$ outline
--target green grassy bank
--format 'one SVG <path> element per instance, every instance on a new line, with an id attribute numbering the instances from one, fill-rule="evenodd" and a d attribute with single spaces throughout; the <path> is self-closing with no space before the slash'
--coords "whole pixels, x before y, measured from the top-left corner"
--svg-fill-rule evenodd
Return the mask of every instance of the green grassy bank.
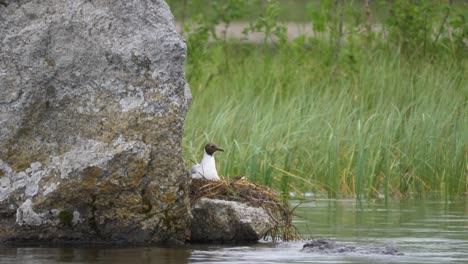
<path id="1" fill-rule="evenodd" d="M 320 191 L 334 197 L 376 196 L 403 197 L 431 194 L 454 196 L 463 196 L 468 190 L 468 85 L 464 68 L 452 61 L 433 63 L 427 61 L 407 62 L 397 55 L 377 52 L 355 64 L 326 65 L 320 54 L 308 53 L 298 54 L 293 50 L 280 50 L 270 55 L 253 46 L 231 47 L 229 66 L 225 66 L 224 47 L 214 45 L 211 49 L 210 59 L 196 66 L 204 69 L 193 76 L 194 69 L 187 65 L 193 99 L 185 125 L 184 150 L 186 159 L 199 160 L 203 143 L 210 141 L 215 142 L 227 150 L 217 156 L 219 171 L 224 176 L 245 175 L 254 181 L 285 191 Z"/>
<path id="2" fill-rule="evenodd" d="M 431 197 L 442 199 L 455 199 L 466 196 L 468 189 L 468 93 L 466 44 L 462 41 L 466 33 L 463 25 L 456 31 L 430 30 L 437 25 L 459 25 L 443 23 L 443 11 L 439 19 L 424 27 L 416 23 L 409 29 L 399 20 L 389 21 L 389 30 L 370 36 L 345 27 L 342 34 L 336 19 L 328 21 L 315 37 L 308 39 L 300 38 L 272 44 L 255 45 L 236 40 L 219 39 L 208 41 L 206 30 L 188 32 L 188 50 L 186 72 L 193 96 L 185 126 L 184 153 L 188 166 L 192 165 L 189 160 L 200 160 L 203 146 L 206 142 L 214 142 L 225 149 L 224 153 L 217 154 L 218 171 L 225 177 L 244 175 L 255 182 L 268 185 L 285 193 L 294 192 L 298 194 L 310 192 L 330 197 L 394 198 Z M 274 25 L 270 29 L 275 30 L 277 17 L 274 12 L 264 16 Z M 407 7 L 395 6 L 395 11 L 399 11 Z M 455 33 L 459 34 L 459 41 L 454 40 Z M 338 37 L 342 39 L 341 44 L 336 45 Z"/>

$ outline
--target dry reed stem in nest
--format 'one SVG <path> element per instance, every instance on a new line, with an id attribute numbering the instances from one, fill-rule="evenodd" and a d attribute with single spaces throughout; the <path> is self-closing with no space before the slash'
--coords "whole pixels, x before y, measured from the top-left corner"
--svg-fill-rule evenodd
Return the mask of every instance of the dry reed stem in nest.
<path id="1" fill-rule="evenodd" d="M 287 202 L 280 199 L 278 193 L 265 186 L 259 185 L 251 182 L 244 177 L 231 178 L 214 181 L 203 179 L 192 179 L 190 190 L 190 200 L 191 204 L 195 204 L 199 199 L 204 198 L 218 199 L 231 201 L 235 201 L 247 204 L 254 207 L 261 207 L 267 212 L 276 225 L 268 232 L 266 236 L 271 236 L 273 241 L 281 240 L 285 241 L 301 239 L 296 227 L 292 223 L 294 207 L 291 211 Z"/>

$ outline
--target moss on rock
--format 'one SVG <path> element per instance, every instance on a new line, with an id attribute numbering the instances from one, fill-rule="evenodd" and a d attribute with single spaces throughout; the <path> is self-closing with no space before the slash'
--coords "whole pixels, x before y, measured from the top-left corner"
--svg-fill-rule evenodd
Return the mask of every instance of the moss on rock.
<path id="1" fill-rule="evenodd" d="M 59 220 L 62 225 L 68 226 L 72 226 L 73 215 L 74 214 L 69 211 L 65 210 L 62 210 L 58 215 Z"/>

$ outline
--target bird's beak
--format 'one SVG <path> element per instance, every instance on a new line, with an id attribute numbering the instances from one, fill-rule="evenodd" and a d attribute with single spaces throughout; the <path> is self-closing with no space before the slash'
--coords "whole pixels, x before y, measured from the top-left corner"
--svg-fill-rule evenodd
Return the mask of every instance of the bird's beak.
<path id="1" fill-rule="evenodd" d="M 218 147 L 216 147 L 216 151 L 220 151 L 224 152 L 224 150 Z"/>

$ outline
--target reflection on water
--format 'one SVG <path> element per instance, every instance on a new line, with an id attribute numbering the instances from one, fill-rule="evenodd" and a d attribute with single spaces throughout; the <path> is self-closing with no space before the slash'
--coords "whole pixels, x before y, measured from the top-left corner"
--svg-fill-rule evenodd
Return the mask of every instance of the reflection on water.
<path id="1" fill-rule="evenodd" d="M 0 248 L 0 263 L 32 263 L 36 264 L 63 263 L 98 263 L 129 264 L 150 263 L 189 263 L 190 251 L 179 248 L 147 247 L 122 248 L 116 247 L 111 248 L 107 247 L 67 247 L 27 247 L 5 248 Z"/>
<path id="2" fill-rule="evenodd" d="M 301 205 L 297 212 L 301 217 L 296 220 L 296 224 L 307 238 L 328 238 L 351 245 L 362 247 L 386 246 L 391 245 L 401 250 L 406 255 L 400 256 L 350 253 L 329 255 L 314 253 L 305 253 L 300 250 L 305 242 L 294 242 L 273 244 L 266 241 L 256 244 L 204 245 L 188 245 L 181 247 L 106 247 L 66 246 L 62 247 L 40 246 L 0 246 L 0 263 L 32 263 L 36 264 L 63 263 L 111 263 L 115 264 L 126 263 L 134 264 L 145 263 L 468 263 L 468 209 L 466 201 L 448 203 L 421 201 L 406 201 L 391 203 L 386 206 L 382 203 L 374 203 L 358 204 L 354 201 L 346 200 L 320 200 Z"/>

